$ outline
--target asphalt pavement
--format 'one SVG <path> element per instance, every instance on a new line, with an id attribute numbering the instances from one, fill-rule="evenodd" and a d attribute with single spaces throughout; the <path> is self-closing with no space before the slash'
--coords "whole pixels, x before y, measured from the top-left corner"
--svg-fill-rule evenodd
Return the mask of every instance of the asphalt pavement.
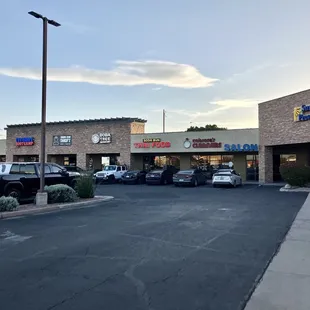
<path id="1" fill-rule="evenodd" d="M 233 310 L 243 309 L 247 300 L 291 225 L 306 197 L 306 193 L 283 193 L 274 187 L 245 186 L 234 189 L 216 189 L 206 186 L 195 188 L 176 188 L 172 186 L 116 185 L 99 185 L 96 194 L 114 196 L 114 200 L 83 209 L 55 212 L 0 221 L 0 290 L 1 310 L 49 310 L 53 309 L 62 310 L 132 310 L 196 310 L 200 309 Z"/>

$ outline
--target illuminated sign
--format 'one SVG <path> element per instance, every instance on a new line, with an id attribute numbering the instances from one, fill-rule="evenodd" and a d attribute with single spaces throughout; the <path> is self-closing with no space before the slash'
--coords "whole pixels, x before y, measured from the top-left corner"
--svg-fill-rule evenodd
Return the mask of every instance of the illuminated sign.
<path id="1" fill-rule="evenodd" d="M 138 143 L 134 143 L 134 147 L 137 148 L 169 148 L 171 147 L 171 143 L 167 141 L 168 142 L 162 141 L 160 142 L 153 142 L 149 143 L 145 142 Z"/>
<path id="2" fill-rule="evenodd" d="M 310 105 L 303 105 L 300 107 L 295 107 L 294 110 L 294 120 L 295 122 L 300 121 L 305 121 L 310 120 L 310 114 L 305 114 L 306 112 L 310 112 Z"/>
<path id="3" fill-rule="evenodd" d="M 16 146 L 30 146 L 34 145 L 34 138 L 32 137 L 23 137 L 21 138 L 16 138 Z"/>
<path id="4" fill-rule="evenodd" d="M 243 152 L 258 152 L 258 145 L 256 144 L 225 144 L 224 146 L 224 150 L 226 151 Z"/>
<path id="5" fill-rule="evenodd" d="M 209 138 L 205 139 L 193 139 L 192 142 L 192 147 L 195 148 L 220 148 L 222 147 L 222 143 L 220 142 L 216 142 L 216 139 L 214 138 Z"/>
<path id="6" fill-rule="evenodd" d="M 146 143 L 157 142 L 161 142 L 161 139 L 159 138 L 148 138 L 141 140 Z"/>

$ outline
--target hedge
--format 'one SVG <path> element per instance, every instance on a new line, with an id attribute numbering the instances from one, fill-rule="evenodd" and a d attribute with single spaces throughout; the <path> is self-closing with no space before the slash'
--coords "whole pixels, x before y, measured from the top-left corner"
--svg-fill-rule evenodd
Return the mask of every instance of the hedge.
<path id="1" fill-rule="evenodd" d="M 11 211 L 12 211 L 18 207 L 19 205 L 19 204 L 16 198 L 12 197 L 7 197 L 3 196 L 1 197 L 0 198 L 0 212 Z"/>
<path id="2" fill-rule="evenodd" d="M 82 175 L 78 178 L 77 179 L 75 189 L 77 193 L 78 197 L 83 198 L 93 198 L 94 196 L 95 189 L 94 185 L 93 174 L 84 174 L 86 175 Z"/>
<path id="3" fill-rule="evenodd" d="M 45 186 L 45 191 L 47 192 L 48 196 L 48 203 L 58 203 L 73 202 L 77 200 L 78 198 L 76 193 L 74 189 L 67 185 L 63 184 L 55 184 L 57 185 Z"/>
<path id="4" fill-rule="evenodd" d="M 302 165 L 294 163 L 286 163 L 281 165 L 280 166 L 280 173 L 284 181 L 288 183 L 289 185 L 294 186 L 303 187 L 309 184 L 310 182 L 310 166 Z"/>

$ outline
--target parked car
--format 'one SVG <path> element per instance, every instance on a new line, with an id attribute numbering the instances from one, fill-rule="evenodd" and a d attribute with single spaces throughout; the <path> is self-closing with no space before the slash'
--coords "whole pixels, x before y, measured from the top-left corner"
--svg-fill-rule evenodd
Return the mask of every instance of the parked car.
<path id="1" fill-rule="evenodd" d="M 147 172 L 143 170 L 130 170 L 123 174 L 121 180 L 123 184 L 144 184 L 146 180 L 146 176 Z"/>
<path id="2" fill-rule="evenodd" d="M 212 182 L 213 187 L 215 187 L 225 185 L 234 186 L 232 187 L 242 186 L 242 179 L 240 175 L 235 170 L 231 169 L 220 169 L 213 175 Z"/>
<path id="3" fill-rule="evenodd" d="M 86 172 L 85 170 L 79 167 L 75 166 L 64 166 L 64 168 L 68 171 L 69 175 L 75 176 L 79 176 L 85 174 Z"/>
<path id="4" fill-rule="evenodd" d="M 178 172 L 178 169 L 177 168 L 173 166 L 167 165 L 162 169 L 158 169 L 151 171 L 150 172 L 146 174 L 146 184 L 150 185 L 155 184 L 162 184 L 164 185 L 169 184 L 173 184 L 173 175 Z"/>
<path id="5" fill-rule="evenodd" d="M 199 169 L 191 169 L 187 170 L 183 170 L 173 175 L 173 183 L 177 186 L 185 185 L 189 185 L 197 187 L 197 186 L 206 184 L 207 180 L 207 178 L 203 171 Z"/>
<path id="6" fill-rule="evenodd" d="M 108 165 L 104 167 L 102 171 L 99 171 L 94 174 L 94 178 L 96 182 L 96 183 L 100 183 L 105 182 L 112 183 L 117 182 L 121 180 L 123 174 L 127 172 L 127 168 L 124 166 L 110 165 Z"/>
<path id="7" fill-rule="evenodd" d="M 40 187 L 40 168 L 41 164 L 36 162 L 14 162 L 10 163 L 0 163 L 0 195 L 11 196 L 19 200 L 25 198 L 29 198 L 35 196 Z M 66 169 L 54 163 L 45 163 L 45 185 L 65 184 L 74 187 L 76 180 L 75 176 L 70 176 Z"/>

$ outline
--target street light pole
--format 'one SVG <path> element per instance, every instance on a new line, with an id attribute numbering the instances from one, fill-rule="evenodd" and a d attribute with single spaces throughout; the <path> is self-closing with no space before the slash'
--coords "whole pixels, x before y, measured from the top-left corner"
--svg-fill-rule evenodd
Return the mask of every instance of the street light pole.
<path id="1" fill-rule="evenodd" d="M 40 160 L 40 188 L 39 192 L 42 193 L 44 192 L 45 178 L 45 162 L 46 130 L 46 102 L 47 80 L 47 32 L 48 24 L 58 27 L 61 25 L 59 23 L 33 11 L 29 11 L 28 14 L 43 21 L 43 46 L 42 69 L 42 96 L 41 119 L 41 137 Z"/>

